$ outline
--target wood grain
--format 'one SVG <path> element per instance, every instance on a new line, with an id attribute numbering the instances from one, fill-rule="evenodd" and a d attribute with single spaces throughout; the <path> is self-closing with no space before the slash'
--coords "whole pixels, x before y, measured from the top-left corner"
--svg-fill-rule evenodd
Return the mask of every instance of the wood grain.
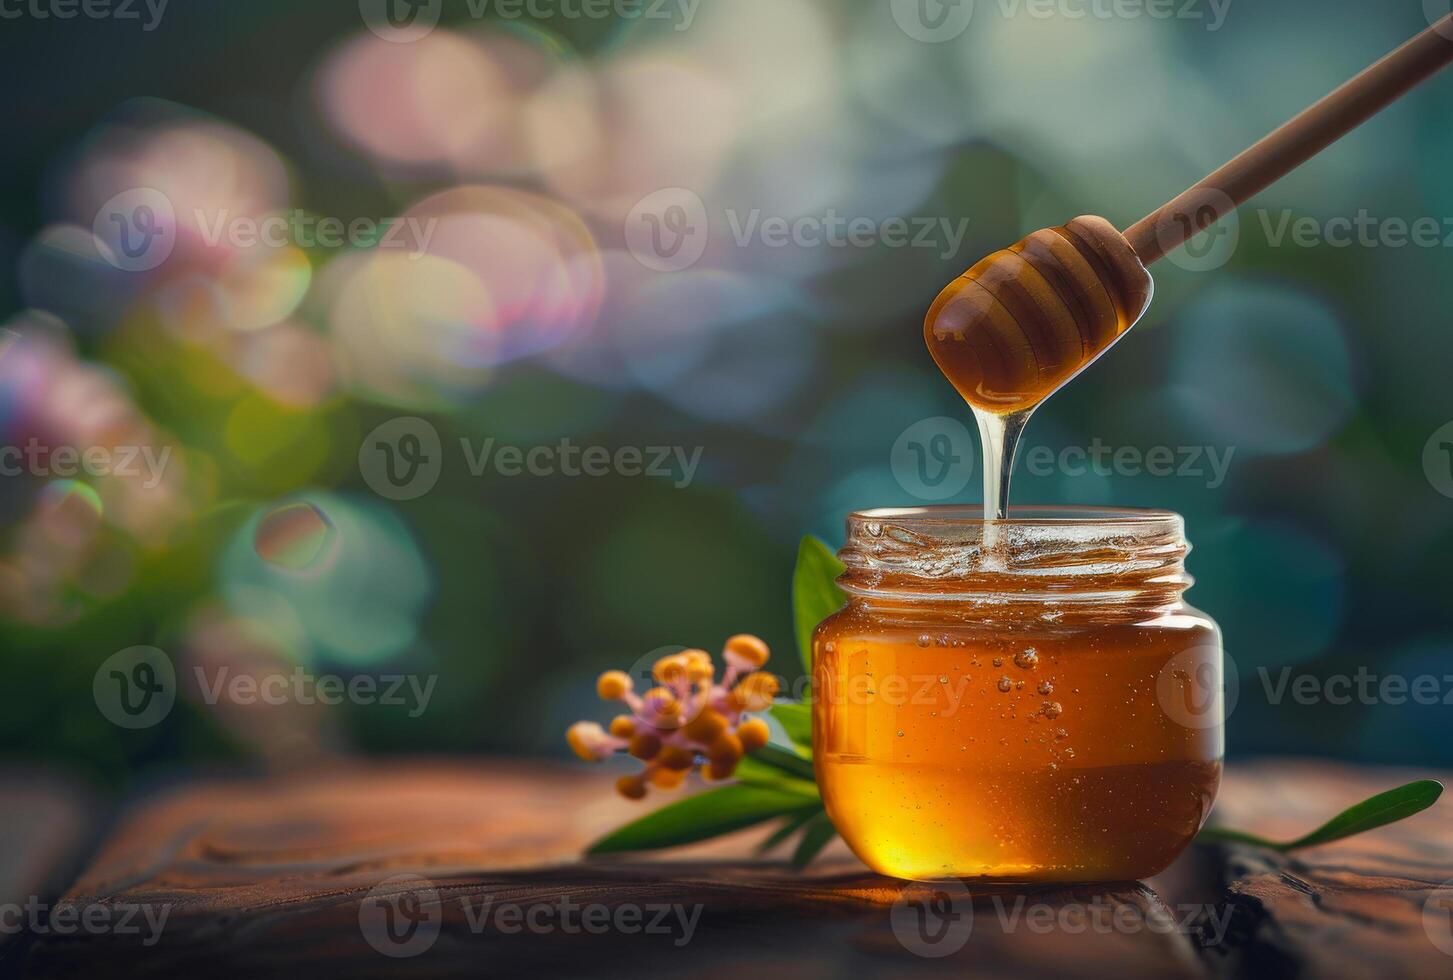
<path id="1" fill-rule="evenodd" d="M 128 817 L 68 891 L 66 900 L 81 908 L 166 907 L 170 914 L 156 945 L 113 933 L 39 937 L 25 966 L 29 976 L 256 976 L 515 975 L 740 977 L 745 970 L 820 976 L 1206 977 L 1220 975 L 1447 975 L 1453 964 L 1429 939 L 1421 924 L 1422 904 L 1453 871 L 1453 835 L 1439 812 L 1289 861 L 1242 848 L 1195 848 L 1166 874 L 1148 883 L 1030 891 L 986 890 L 935 896 L 933 889 L 870 875 L 839 844 L 806 874 L 752 855 L 763 829 L 645 859 L 580 862 L 585 843 L 642 810 L 609 795 L 610 777 L 597 770 L 497 764 L 481 768 L 416 765 L 338 770 L 262 783 L 238 781 L 192 786 L 148 802 Z M 1397 781 L 1401 774 L 1289 763 L 1235 768 L 1228 773 L 1223 811 L 1251 829 L 1295 833 L 1346 803 Z M 385 917 L 414 908 L 421 923 L 399 947 L 386 944 Z M 594 933 L 581 926 L 587 907 L 607 925 Z M 413 952 L 407 959 L 385 955 L 370 940 Z M 659 930 L 644 929 L 659 914 Z"/>

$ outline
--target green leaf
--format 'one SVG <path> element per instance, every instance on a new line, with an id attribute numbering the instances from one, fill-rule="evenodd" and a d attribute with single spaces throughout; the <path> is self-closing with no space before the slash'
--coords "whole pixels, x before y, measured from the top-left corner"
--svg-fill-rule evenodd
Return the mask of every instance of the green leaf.
<path id="1" fill-rule="evenodd" d="M 807 808 L 795 814 L 788 816 L 779 827 L 764 841 L 758 846 L 757 853 L 764 854 L 771 851 L 785 841 L 816 816 L 824 812 L 821 806 Z"/>
<path id="2" fill-rule="evenodd" d="M 815 783 L 815 772 L 811 759 L 771 744 L 768 744 L 752 752 L 748 758 L 765 764 L 797 778 Z"/>
<path id="3" fill-rule="evenodd" d="M 836 830 L 825 811 L 814 816 L 806 823 L 803 835 L 792 857 L 792 863 L 795 868 L 801 869 L 807 867 L 820 852 L 836 835 Z"/>
<path id="4" fill-rule="evenodd" d="M 1319 845 L 1346 838 L 1405 819 L 1432 806 L 1442 794 L 1443 786 L 1439 781 L 1426 779 L 1416 781 L 1376 795 L 1342 812 L 1315 830 L 1293 841 L 1275 842 L 1247 832 L 1214 827 L 1203 829 L 1196 840 L 1203 842 L 1231 842 L 1252 844 L 1285 852 Z"/>
<path id="5" fill-rule="evenodd" d="M 769 713 L 780 723 L 790 739 L 797 745 L 811 750 L 812 712 L 810 705 L 799 703 L 780 703 L 772 706 Z"/>
<path id="6" fill-rule="evenodd" d="M 591 845 L 586 853 L 594 855 L 658 849 L 672 847 L 708 839 L 748 827 L 804 809 L 804 795 L 778 789 L 732 784 L 704 792 L 668 805 L 622 827 Z"/>
<path id="7" fill-rule="evenodd" d="M 821 799 L 816 783 L 797 775 L 790 774 L 782 769 L 766 763 L 748 755 L 739 762 L 735 775 L 737 781 L 744 784 L 795 793 L 814 801 Z"/>
<path id="8" fill-rule="evenodd" d="M 794 622 L 799 652 L 804 669 L 810 677 L 812 672 L 812 634 L 817 625 L 828 616 L 840 609 L 846 601 L 845 593 L 838 587 L 835 579 L 845 571 L 845 567 L 827 545 L 819 539 L 809 535 L 803 538 L 799 548 L 793 579 L 793 604 Z"/>

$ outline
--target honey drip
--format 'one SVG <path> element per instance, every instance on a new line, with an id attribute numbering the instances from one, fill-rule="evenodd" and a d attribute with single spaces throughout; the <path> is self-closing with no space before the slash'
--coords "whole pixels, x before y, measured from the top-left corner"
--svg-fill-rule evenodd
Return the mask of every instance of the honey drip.
<path id="1" fill-rule="evenodd" d="M 1107 350 L 1142 316 L 1150 301 L 1153 281 L 1126 239 L 1104 218 L 1083 215 L 1059 227 L 1038 230 L 1011 247 L 986 256 L 942 291 L 925 317 L 924 338 L 936 363 L 972 409 L 982 437 L 985 519 L 1007 518 L 1010 479 L 1019 439 L 1034 409 Z"/>

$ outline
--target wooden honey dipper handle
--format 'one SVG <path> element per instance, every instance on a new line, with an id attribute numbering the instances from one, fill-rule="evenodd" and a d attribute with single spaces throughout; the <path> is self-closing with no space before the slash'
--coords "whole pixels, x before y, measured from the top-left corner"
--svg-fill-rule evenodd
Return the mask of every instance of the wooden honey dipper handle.
<path id="1" fill-rule="evenodd" d="M 1453 12 L 1433 25 L 1241 153 L 1218 170 L 1127 229 L 1124 235 L 1144 265 L 1150 265 L 1352 130 L 1453 60 Z"/>

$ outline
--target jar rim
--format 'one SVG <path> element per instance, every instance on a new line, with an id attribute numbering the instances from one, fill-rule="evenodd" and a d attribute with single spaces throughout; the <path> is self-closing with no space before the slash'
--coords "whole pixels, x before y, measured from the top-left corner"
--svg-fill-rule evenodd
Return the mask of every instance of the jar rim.
<path id="1" fill-rule="evenodd" d="M 1025 527 L 1104 526 L 1120 531 L 1143 529 L 1152 532 L 1179 532 L 1183 527 L 1183 518 L 1176 513 L 1165 509 L 1054 505 L 1010 507 L 1008 519 L 991 521 L 985 519 L 982 504 L 871 508 L 851 513 L 848 518 L 849 525 L 888 522 L 903 525 L 978 525 L 992 524 L 1003 527 Z"/>
<path id="2" fill-rule="evenodd" d="M 1012 508 L 1006 521 L 986 521 L 978 504 L 874 509 L 852 513 L 847 520 L 847 541 L 838 556 L 847 569 L 838 582 L 850 594 L 880 596 L 1033 600 L 1051 595 L 1097 601 L 1113 596 L 1162 598 L 1169 593 L 1180 595 L 1192 582 L 1183 561 L 1189 550 L 1183 517 L 1168 510 L 1103 507 L 1057 506 Z"/>

